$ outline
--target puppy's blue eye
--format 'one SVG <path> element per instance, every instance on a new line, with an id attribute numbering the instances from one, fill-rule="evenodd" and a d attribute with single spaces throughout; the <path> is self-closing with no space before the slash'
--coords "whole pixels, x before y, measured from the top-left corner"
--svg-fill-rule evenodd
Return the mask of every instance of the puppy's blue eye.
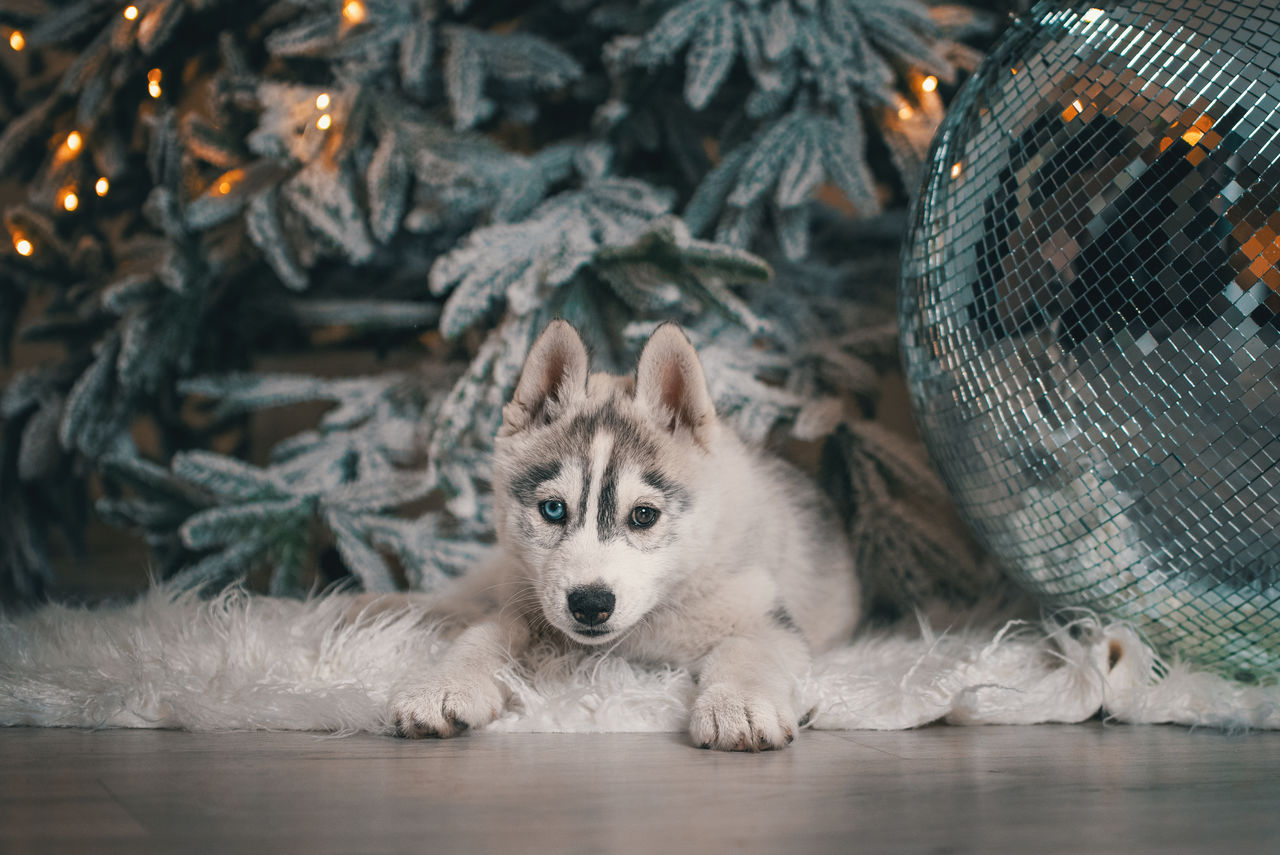
<path id="1" fill-rule="evenodd" d="M 544 501 L 539 504 L 539 509 L 542 516 L 549 522 L 557 523 L 563 521 L 566 515 L 566 508 L 563 501 L 556 499 L 550 499 Z"/>

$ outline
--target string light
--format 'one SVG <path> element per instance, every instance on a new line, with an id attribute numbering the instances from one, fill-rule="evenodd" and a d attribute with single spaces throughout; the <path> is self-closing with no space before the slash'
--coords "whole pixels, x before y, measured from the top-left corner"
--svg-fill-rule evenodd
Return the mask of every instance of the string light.
<path id="1" fill-rule="evenodd" d="M 14 235 L 14 246 L 19 255 L 26 257 L 31 255 L 34 248 L 32 243 L 25 238 L 19 235 Z"/>
<path id="2" fill-rule="evenodd" d="M 160 82 L 162 78 L 162 74 L 161 70 L 157 68 L 153 68 L 147 73 L 148 85 L 148 93 L 153 98 L 159 98 L 162 92 Z"/>
<path id="3" fill-rule="evenodd" d="M 913 116 L 914 112 L 910 106 L 904 102 L 898 107 L 897 113 L 898 117 L 903 120 L 908 120 Z"/>
<path id="4" fill-rule="evenodd" d="M 66 148 L 71 152 L 77 152 L 81 149 L 83 141 L 81 134 L 76 131 L 71 131 L 68 135 L 65 141 Z"/>
<path id="5" fill-rule="evenodd" d="M 136 5 L 128 5 L 123 11 L 123 15 L 126 20 L 133 21 L 138 17 L 139 11 Z"/>
<path id="6" fill-rule="evenodd" d="M 316 97 L 315 104 L 316 108 L 320 110 L 324 110 L 328 108 L 331 99 L 328 93 L 322 93 Z"/>
<path id="7" fill-rule="evenodd" d="M 347 0 L 342 9 L 342 14 L 347 21 L 352 24 L 358 24 L 364 20 L 366 14 L 364 5 L 358 0 Z"/>
<path id="8" fill-rule="evenodd" d="M 25 36 L 18 30 L 14 30 L 9 37 L 9 45 L 15 52 L 19 52 L 23 50 L 25 46 Z"/>
<path id="9" fill-rule="evenodd" d="M 105 196 L 109 190 L 109 182 L 107 177 L 103 176 L 98 178 L 95 184 L 95 191 L 98 196 L 101 197 Z"/>
<path id="10" fill-rule="evenodd" d="M 68 189 L 62 199 L 63 207 L 69 212 L 75 211 L 77 209 L 79 201 L 77 195 L 72 191 Z"/>
<path id="11" fill-rule="evenodd" d="M 330 114 L 326 113 L 320 116 L 317 120 L 316 125 L 320 130 L 326 130 L 331 127 L 332 121 Z"/>
<path id="12" fill-rule="evenodd" d="M 237 168 L 228 171 L 217 179 L 217 183 L 210 192 L 215 192 L 220 195 L 227 195 L 232 191 L 236 184 L 244 179 L 245 175 L 245 170 Z"/>
<path id="13" fill-rule="evenodd" d="M 950 171 L 950 177 L 954 179 L 959 177 L 962 171 L 962 164 L 959 162 L 952 164 Z"/>
<path id="14" fill-rule="evenodd" d="M 922 79 L 921 86 L 922 92 L 930 93 L 936 91 L 938 84 L 938 79 L 936 76 L 930 75 Z"/>

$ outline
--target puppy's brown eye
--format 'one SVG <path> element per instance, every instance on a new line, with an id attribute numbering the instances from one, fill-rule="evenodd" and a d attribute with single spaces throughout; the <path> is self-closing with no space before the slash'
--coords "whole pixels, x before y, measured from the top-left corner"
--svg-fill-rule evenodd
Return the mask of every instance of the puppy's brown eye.
<path id="1" fill-rule="evenodd" d="M 648 506 L 638 506 L 632 509 L 630 517 L 631 525 L 637 528 L 649 528 L 655 523 L 659 516 L 659 510 Z"/>

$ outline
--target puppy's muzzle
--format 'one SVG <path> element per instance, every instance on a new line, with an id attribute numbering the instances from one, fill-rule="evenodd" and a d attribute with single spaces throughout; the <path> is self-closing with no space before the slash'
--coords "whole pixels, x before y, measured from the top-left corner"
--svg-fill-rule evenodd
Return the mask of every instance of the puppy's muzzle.
<path id="1" fill-rule="evenodd" d="M 607 621 L 615 608 L 615 595 L 607 588 L 593 585 L 574 588 L 567 594 L 567 604 L 569 612 L 578 624 L 585 627 L 594 627 Z"/>

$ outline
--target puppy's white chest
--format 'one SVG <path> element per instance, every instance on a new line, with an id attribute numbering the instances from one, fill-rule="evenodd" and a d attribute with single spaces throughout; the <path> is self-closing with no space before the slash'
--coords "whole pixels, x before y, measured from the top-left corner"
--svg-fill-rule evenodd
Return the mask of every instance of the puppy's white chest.
<path id="1" fill-rule="evenodd" d="M 765 568 L 713 569 L 707 568 L 702 578 L 695 577 L 672 591 L 668 599 L 647 615 L 645 621 L 619 643 L 618 652 L 630 659 L 640 662 L 689 666 L 701 659 L 719 640 L 729 636 L 750 636 L 769 629 L 772 613 L 780 600 L 776 584 Z"/>

